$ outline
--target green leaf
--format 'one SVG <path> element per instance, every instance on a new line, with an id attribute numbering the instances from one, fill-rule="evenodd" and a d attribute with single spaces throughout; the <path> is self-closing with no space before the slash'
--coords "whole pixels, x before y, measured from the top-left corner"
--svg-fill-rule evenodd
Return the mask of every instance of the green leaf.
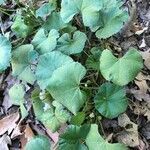
<path id="1" fill-rule="evenodd" d="M 22 84 L 17 84 L 19 83 L 15 84 L 10 88 L 9 93 L 10 99 L 11 99 L 13 104 L 15 105 L 19 105 L 20 106 L 21 116 L 22 114 L 22 119 L 24 119 L 28 114 L 28 113 L 24 105 L 24 98 L 25 92 L 24 88 Z"/>
<path id="2" fill-rule="evenodd" d="M 127 150 L 129 149 L 122 144 L 117 143 L 111 144 L 104 140 L 100 134 L 99 134 L 98 130 L 98 126 L 95 124 L 87 125 L 87 124 L 82 126 L 81 127 L 70 125 L 62 135 L 60 135 L 59 146 L 59 150 L 71 150 L 69 149 L 76 150 L 111 150 Z"/>
<path id="3" fill-rule="evenodd" d="M 61 17 L 59 12 L 52 12 L 51 14 L 47 19 L 47 20 L 43 26 L 44 29 L 48 31 L 53 30 L 51 29 L 60 30 L 64 28 L 67 27 L 67 24 L 63 22 L 62 18 Z"/>
<path id="4" fill-rule="evenodd" d="M 96 0 L 75 0 L 70 1 L 66 0 L 62 0 L 61 7 L 61 13 L 60 11 L 63 21 L 67 23 L 72 20 L 72 19 L 75 15 L 80 13 L 82 16 L 83 21 L 84 25 L 90 27 L 93 31 L 93 29 L 97 29 L 103 23 L 100 20 L 100 12 L 99 12 L 102 8 L 102 1 Z"/>
<path id="5" fill-rule="evenodd" d="M 48 17 L 49 13 L 50 15 L 52 11 L 56 9 L 56 6 L 52 3 L 44 3 L 40 8 L 36 10 L 36 17 L 46 18 L 47 15 Z"/>
<path id="6" fill-rule="evenodd" d="M 5 4 L 5 0 L 0 0 L 0 5 Z"/>
<path id="7" fill-rule="evenodd" d="M 86 138 L 86 145 L 88 146 L 89 150 L 94 150 L 98 149 L 103 150 L 127 150 L 129 149 L 122 144 L 118 143 L 111 144 L 104 140 L 101 136 L 98 131 L 98 126 L 96 124 L 92 124 L 89 132 Z"/>
<path id="8" fill-rule="evenodd" d="M 24 38 L 31 33 L 32 29 L 32 27 L 26 24 L 23 18 L 20 14 L 17 14 L 17 15 L 13 24 L 11 27 L 11 29 L 15 34 L 16 32 L 16 35 L 22 38 Z"/>
<path id="9" fill-rule="evenodd" d="M 104 144 L 105 142 L 105 141 L 101 136 L 98 131 L 98 126 L 95 124 L 91 124 L 90 130 L 86 137 L 86 143 L 90 150 L 100 149 L 101 144 Z"/>
<path id="10" fill-rule="evenodd" d="M 81 127 L 70 125 L 62 135 L 60 135 L 59 146 L 59 150 L 88 150 L 87 146 L 84 144 L 85 142 L 86 137 L 89 132 L 90 128 L 90 125 L 81 126 Z"/>
<path id="11" fill-rule="evenodd" d="M 82 52 L 84 48 L 87 37 L 86 36 L 83 32 L 77 31 L 76 31 L 73 36 L 73 38 L 70 37 L 68 33 L 63 34 L 58 40 L 58 45 L 57 50 L 58 50 L 68 55 L 72 54 L 76 54 Z"/>
<path id="12" fill-rule="evenodd" d="M 86 70 L 81 64 L 73 62 L 72 63 L 64 65 L 56 70 L 54 72 L 49 83 L 48 90 L 54 99 L 58 101 L 64 105 L 66 107 L 73 113 L 75 114 L 83 105 L 86 100 L 86 96 L 84 92 L 81 89 L 80 91 L 79 83 L 80 85 L 80 80 L 83 78 L 86 73 Z"/>
<path id="13" fill-rule="evenodd" d="M 43 54 L 51 51 L 54 50 L 57 44 L 57 39 L 59 36 L 59 35 L 58 31 L 53 29 L 53 30 L 50 31 L 48 35 L 46 35 L 44 29 L 41 28 L 36 34 L 32 41 L 32 43 L 37 51 L 41 54 Z"/>
<path id="14" fill-rule="evenodd" d="M 9 93 L 10 99 L 11 99 L 13 104 L 18 105 L 20 105 L 20 103 L 24 98 L 25 92 L 24 88 L 22 84 L 15 84 L 10 88 Z"/>
<path id="15" fill-rule="evenodd" d="M 91 0 L 86 1 L 88 0 L 83 0 L 81 11 L 83 22 L 85 26 L 89 27 L 92 31 L 96 31 L 99 27 L 101 27 L 103 23 L 101 17 L 102 19 L 101 13 L 103 6 L 104 8 L 103 4 L 104 3 L 102 2 L 106 0 Z"/>
<path id="16" fill-rule="evenodd" d="M 41 120 L 42 123 L 53 132 L 56 132 L 58 130 L 60 126 L 60 122 L 59 121 L 56 117 L 54 112 L 52 108 L 51 108 L 47 110 L 43 113 Z"/>
<path id="17" fill-rule="evenodd" d="M 71 25 L 72 24 L 68 24 L 68 26 L 62 29 L 61 32 L 63 33 L 67 33 L 71 34 L 75 32 L 77 29 L 76 27 Z"/>
<path id="18" fill-rule="evenodd" d="M 56 132 L 60 127 L 63 124 L 67 122 L 70 118 L 70 113 L 67 112 L 61 104 L 56 104 L 59 102 L 54 101 L 53 104 L 53 106 L 55 102 L 55 109 L 51 108 L 47 109 L 43 114 L 41 118 L 42 123 L 48 128 L 51 129 L 52 132 Z"/>
<path id="19" fill-rule="evenodd" d="M 28 112 L 25 107 L 22 101 L 20 103 L 20 108 L 22 119 L 24 119 L 28 114 Z"/>
<path id="20" fill-rule="evenodd" d="M 37 52 L 33 50 L 33 46 L 30 44 L 25 44 L 27 45 L 23 45 L 19 47 L 15 50 L 13 51 L 12 62 L 11 60 L 12 68 L 12 72 L 13 76 L 17 76 L 19 79 L 27 82 L 31 84 L 33 84 L 35 80 L 35 76 L 32 70 L 31 71 L 31 67 L 37 57 Z"/>
<path id="21" fill-rule="evenodd" d="M 71 124 L 79 126 L 84 122 L 85 118 L 85 113 L 83 112 L 79 112 L 74 116 L 72 117 L 70 122 Z"/>
<path id="22" fill-rule="evenodd" d="M 117 58 L 108 50 L 104 50 L 102 53 L 100 60 L 100 70 L 102 74 L 106 80 L 111 81 L 118 85 L 122 86 L 127 84 L 135 78 L 142 68 L 143 66 L 143 61 L 141 56 L 136 49 L 132 48 L 130 48 L 128 52 L 121 58 Z"/>
<path id="23" fill-rule="evenodd" d="M 25 150 L 50 150 L 51 145 L 50 144 L 49 139 L 45 136 L 39 135 L 41 136 L 37 136 L 33 137 L 30 141 L 29 140 L 25 147 Z"/>
<path id="24" fill-rule="evenodd" d="M 101 48 L 95 47 L 94 46 L 91 50 L 91 54 L 92 52 L 91 56 L 90 54 L 86 62 L 87 69 L 88 68 L 90 68 L 91 70 L 91 68 L 95 70 L 99 70 L 100 60 L 99 62 L 100 56 L 102 52 L 100 49 Z"/>
<path id="25" fill-rule="evenodd" d="M 96 32 L 96 36 L 99 38 L 101 38 L 105 39 L 120 31 L 120 30 L 123 26 L 124 24 L 128 19 L 128 13 L 122 9 L 121 10 L 122 3 L 121 1 L 115 0 L 104 0 L 103 6 L 104 5 L 102 10 L 101 11 L 101 19 L 103 23 L 103 24 L 100 29 Z"/>
<path id="26" fill-rule="evenodd" d="M 32 93 L 32 97 L 31 95 L 32 100 L 33 108 L 36 118 L 40 121 L 48 128 L 53 132 L 57 131 L 60 127 L 63 124 L 67 122 L 70 118 L 70 113 L 66 110 L 64 108 L 61 104 L 55 101 L 54 100 L 51 106 L 50 105 L 43 102 L 39 97 L 39 95 L 40 91 L 38 90 L 34 90 Z"/>
<path id="27" fill-rule="evenodd" d="M 35 115 L 38 120 L 42 120 L 41 119 L 44 112 L 44 106 L 45 106 L 44 102 L 40 99 L 40 94 L 39 96 L 40 92 L 38 89 L 36 89 L 32 92 L 31 96 L 33 108 Z"/>
<path id="28" fill-rule="evenodd" d="M 8 67 L 10 62 L 11 54 L 11 44 L 8 39 L 0 34 L 0 73 Z"/>
<path id="29" fill-rule="evenodd" d="M 111 118 L 111 119 L 116 117 L 120 114 L 124 112 L 126 109 L 128 104 L 127 99 L 125 95 L 126 95 L 125 90 L 124 88 L 110 83 L 105 83 L 99 88 L 98 92 L 94 98 L 95 106 L 99 113 L 100 113 L 107 118 Z"/>
<path id="30" fill-rule="evenodd" d="M 79 13 L 80 12 L 83 1 L 84 0 L 70 0 L 72 1 L 68 0 L 62 0 L 61 5 L 61 12 L 60 13 L 62 18 L 64 22 L 69 23 L 67 22 L 71 21 L 74 16 L 75 15 Z"/>
<path id="31" fill-rule="evenodd" d="M 61 7 L 61 14 L 63 21 L 67 23 L 72 20 L 73 16 L 77 14 L 81 14 L 82 16 L 83 21 L 84 25 L 88 27 L 93 31 L 97 31 L 95 35 L 99 38 L 107 38 L 116 33 L 120 31 L 120 30 L 123 26 L 123 23 L 127 21 L 128 17 L 128 14 L 124 11 L 121 8 L 122 4 L 120 1 L 116 0 L 101 0 L 103 1 L 97 0 L 81 0 L 73 1 L 75 0 L 70 1 L 66 0 L 62 0 Z"/>
<path id="32" fill-rule="evenodd" d="M 37 81 L 41 89 L 45 89 L 48 86 L 51 79 L 51 77 L 54 71 L 60 67 L 68 63 L 71 63 L 73 61 L 71 57 L 65 55 L 60 52 L 56 51 L 48 53 L 47 53 L 43 55 L 40 56 L 36 71 L 36 75 Z"/>

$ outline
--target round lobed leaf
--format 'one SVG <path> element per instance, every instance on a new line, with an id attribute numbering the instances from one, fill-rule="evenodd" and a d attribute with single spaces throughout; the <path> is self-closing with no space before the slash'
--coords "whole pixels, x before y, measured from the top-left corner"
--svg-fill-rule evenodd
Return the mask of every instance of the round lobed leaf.
<path id="1" fill-rule="evenodd" d="M 132 48 L 130 48 L 128 52 L 121 58 L 117 58 L 114 56 L 113 56 L 112 52 L 108 50 L 104 50 L 101 55 L 100 60 L 100 70 L 102 74 L 106 80 L 111 81 L 116 84 L 122 86 L 127 84 L 135 78 L 142 68 L 143 66 L 143 61 L 141 56 L 136 49 Z"/>
<path id="2" fill-rule="evenodd" d="M 90 128 L 90 125 L 81 126 L 81 127 L 70 125 L 62 135 L 60 135 L 59 146 L 59 150 L 71 150 L 69 149 L 74 150 L 88 150 L 87 146 L 84 144 L 85 142 L 86 137 L 89 132 Z"/>
<path id="3" fill-rule="evenodd" d="M 25 147 L 25 150 L 50 150 L 50 144 L 49 139 L 45 136 L 40 135 L 38 136 L 33 137 L 30 141 L 29 140 Z"/>
<path id="4" fill-rule="evenodd" d="M 43 28 L 48 31 L 53 30 L 51 29 L 60 30 L 64 28 L 68 26 L 67 25 L 62 19 L 59 12 L 52 12 L 51 15 L 49 15 L 46 22 L 44 23 Z"/>
<path id="5" fill-rule="evenodd" d="M 56 9 L 56 6 L 52 3 L 46 3 L 42 4 L 42 6 L 38 9 L 36 11 L 36 17 L 47 18 L 45 17 L 49 15 L 50 14 L 51 14 L 52 11 Z"/>
<path id="6" fill-rule="evenodd" d="M 41 89 L 44 89 L 48 86 L 51 79 L 51 77 L 54 71 L 60 67 L 68 63 L 71 63 L 73 61 L 71 57 L 65 55 L 60 52 L 56 51 L 52 51 L 54 52 L 47 53 L 45 54 L 40 56 L 39 59 L 39 60 L 36 71 L 36 78 L 39 85 Z"/>
<path id="7" fill-rule="evenodd" d="M 55 48 L 57 44 L 57 39 L 59 36 L 59 34 L 57 30 L 53 29 L 52 29 L 47 36 L 45 33 L 45 31 L 42 27 L 36 34 L 33 39 L 32 42 L 32 43 L 35 48 L 39 53 L 40 54 L 44 54 L 49 52 L 55 49 Z"/>
<path id="8" fill-rule="evenodd" d="M 30 34 L 32 30 L 32 27 L 26 24 L 25 23 L 23 16 L 19 14 L 17 14 L 17 15 L 14 22 L 13 23 L 11 27 L 11 30 L 19 37 L 24 38 Z"/>
<path id="9" fill-rule="evenodd" d="M 86 100 L 86 96 L 84 92 L 81 89 L 80 91 L 79 83 L 80 85 L 80 80 L 83 78 L 86 73 L 86 70 L 80 63 L 74 62 L 70 63 L 69 63 L 55 70 L 52 76 L 48 86 L 47 89 L 50 93 L 54 99 L 58 101 L 66 107 L 73 113 L 76 114 L 77 112 L 83 105 Z"/>
<path id="10" fill-rule="evenodd" d="M 101 14 L 100 17 L 102 24 L 101 26 L 96 33 L 96 35 L 98 38 L 102 38 L 104 39 L 108 38 L 113 35 L 120 31 L 124 24 L 128 19 L 129 17 L 128 13 L 124 10 L 123 10 L 121 6 L 122 6 L 123 3 L 121 1 L 115 0 L 103 0 L 103 6 L 101 10 Z"/>
<path id="11" fill-rule="evenodd" d="M 61 51 L 62 52 L 67 55 L 80 53 L 81 52 L 83 51 L 87 37 L 86 36 L 83 32 L 77 31 L 73 34 L 73 38 L 71 39 L 68 33 L 63 34 L 58 40 L 58 45 L 57 50 Z"/>
<path id="12" fill-rule="evenodd" d="M 11 99 L 13 104 L 18 105 L 20 105 L 20 102 L 24 99 L 25 91 L 22 85 L 20 84 L 15 84 L 15 85 L 11 87 L 9 91 L 9 95 Z"/>
<path id="13" fill-rule="evenodd" d="M 31 68 L 32 63 L 34 63 L 35 59 L 38 57 L 37 52 L 33 50 L 33 45 L 29 44 L 25 44 L 27 45 L 22 45 L 13 51 L 12 60 L 11 62 L 12 66 L 12 72 L 13 76 L 17 76 L 19 79 L 27 82 L 31 84 L 33 84 L 35 80 L 35 76 Z"/>
<path id="14" fill-rule="evenodd" d="M 60 14 L 64 22 L 67 23 L 72 20 L 72 19 L 74 16 L 75 15 L 80 12 L 80 11 L 82 4 L 83 0 L 62 0 L 61 5 L 61 10 Z"/>
<path id="15" fill-rule="evenodd" d="M 98 92 L 94 98 L 95 106 L 99 113 L 100 113 L 107 118 L 114 118 L 118 116 L 119 114 L 123 113 L 126 109 L 128 104 L 127 99 L 125 95 L 126 95 L 125 90 L 124 88 L 110 83 L 105 83 L 99 88 Z"/>
<path id="16" fill-rule="evenodd" d="M 98 130 L 98 126 L 96 124 L 92 124 L 89 132 L 87 136 L 85 142 L 86 140 L 86 145 L 88 146 L 89 150 L 128 150 L 128 148 L 124 145 L 119 143 L 115 143 L 113 144 L 109 143 L 103 139 L 101 135 L 99 134 Z"/>

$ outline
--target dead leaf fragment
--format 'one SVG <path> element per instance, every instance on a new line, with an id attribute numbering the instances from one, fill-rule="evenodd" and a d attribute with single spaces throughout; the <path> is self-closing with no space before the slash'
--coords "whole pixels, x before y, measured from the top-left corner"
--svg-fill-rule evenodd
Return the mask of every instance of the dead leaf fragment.
<path id="1" fill-rule="evenodd" d="M 148 94 L 147 93 L 148 90 L 150 90 L 145 80 L 141 80 L 143 81 L 135 81 L 135 83 L 139 88 L 139 90 L 131 90 L 134 95 L 135 98 L 141 101 L 143 100 L 148 102 L 149 100 L 150 102 L 150 95 Z"/>
<path id="2" fill-rule="evenodd" d="M 118 119 L 118 125 L 124 128 L 124 131 L 123 131 L 119 133 L 117 138 L 119 139 L 117 140 L 131 147 L 134 147 L 139 145 L 138 129 L 138 125 L 130 121 L 129 117 L 125 114 L 123 114 L 119 116 Z"/>
<path id="3" fill-rule="evenodd" d="M 23 134 L 21 131 L 21 126 L 22 128 L 21 124 L 21 120 L 17 125 L 15 129 L 13 131 L 11 135 L 11 139 L 15 138 Z"/>
<path id="4" fill-rule="evenodd" d="M 20 138 L 21 146 L 21 150 L 24 150 L 25 146 L 30 139 L 34 137 L 34 134 L 32 130 L 29 125 L 28 123 L 25 128 L 23 136 L 22 134 Z"/>
<path id="5" fill-rule="evenodd" d="M 144 102 L 140 105 L 142 106 L 143 114 L 143 115 L 147 117 L 147 121 L 149 122 L 150 120 L 150 103 L 146 103 L 146 101 L 144 104 Z"/>
<path id="6" fill-rule="evenodd" d="M 29 140 L 34 137 L 34 134 L 32 130 L 29 125 L 28 123 L 26 126 L 25 132 L 24 130 L 25 136 L 25 137 L 28 141 Z"/>
<path id="7" fill-rule="evenodd" d="M 145 125 L 144 125 L 141 131 L 144 136 L 147 140 L 150 140 L 150 122 L 149 122 Z"/>
<path id="8" fill-rule="evenodd" d="M 148 85 L 147 84 L 146 80 L 150 80 L 150 77 L 145 75 L 141 73 L 135 78 L 138 80 L 135 80 L 135 84 L 137 85 L 139 89 L 132 89 L 130 90 L 133 95 L 134 93 L 134 96 L 137 100 L 142 101 L 143 100 L 147 102 L 150 102 L 150 95 L 146 92 L 150 91 L 150 89 Z"/>
<path id="9" fill-rule="evenodd" d="M 142 52 L 141 53 L 142 56 L 144 60 L 144 64 L 150 71 L 150 48 L 149 50 Z"/>
<path id="10" fill-rule="evenodd" d="M 0 138 L 0 150 L 9 150 L 8 145 L 8 144 L 11 145 L 11 140 L 9 136 L 5 134 Z"/>
<path id="11" fill-rule="evenodd" d="M 16 113 L 9 115 L 0 120 L 0 135 L 3 135 L 6 131 L 7 133 L 7 130 L 9 135 L 16 126 L 17 126 L 16 122 L 18 121 L 20 116 L 18 111 L 17 113 L 16 111 Z"/>

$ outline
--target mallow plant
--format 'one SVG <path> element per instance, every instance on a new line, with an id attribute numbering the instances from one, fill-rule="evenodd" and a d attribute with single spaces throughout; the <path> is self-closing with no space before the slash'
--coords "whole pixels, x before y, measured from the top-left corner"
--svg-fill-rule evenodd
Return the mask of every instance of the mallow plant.
<path id="1" fill-rule="evenodd" d="M 19 79 L 20 83 L 14 84 L 9 91 L 9 95 L 14 105 L 19 105 L 22 117 L 23 118 L 27 117 L 28 113 L 25 103 L 26 85 L 32 88 L 29 93 L 36 119 L 53 132 L 58 131 L 65 123 L 67 126 L 66 130 L 59 137 L 58 150 L 106 150 L 125 150 L 129 148 L 120 143 L 108 143 L 98 132 L 102 130 L 99 124 L 99 117 L 112 119 L 118 117 L 121 113 L 125 112 L 128 106 L 128 100 L 126 93 L 125 86 L 133 80 L 143 67 L 143 60 L 137 49 L 132 47 L 124 52 L 122 50 L 122 56 L 114 55 L 114 49 L 107 46 L 107 39 L 113 36 L 118 36 L 120 31 L 129 17 L 128 12 L 124 10 L 122 0 L 62 0 L 60 1 L 52 0 L 39 7 L 28 12 L 28 16 L 24 15 L 27 10 L 19 10 L 15 17 L 11 29 L 17 38 L 23 38 L 24 42 L 20 45 L 20 43 L 14 44 L 10 42 L 13 41 L 0 34 L 0 72 L 3 73 L 8 68 L 11 72 L 13 77 Z M 47 150 L 52 146 L 47 137 L 42 136 L 38 136 L 29 141 L 25 148 L 28 150 L 34 149 L 41 150 L 39 149 Z"/>

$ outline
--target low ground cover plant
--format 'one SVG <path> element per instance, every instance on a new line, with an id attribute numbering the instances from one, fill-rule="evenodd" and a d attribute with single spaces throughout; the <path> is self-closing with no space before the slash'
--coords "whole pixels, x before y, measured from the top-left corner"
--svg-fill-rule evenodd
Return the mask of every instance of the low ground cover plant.
<path id="1" fill-rule="evenodd" d="M 61 127 L 65 124 L 67 125 L 66 129 L 60 136 L 56 147 L 60 150 L 111 150 L 127 150 L 127 146 L 121 143 L 110 143 L 103 138 L 101 126 L 99 126 L 99 122 L 104 118 L 114 119 L 124 112 L 125 112 L 128 106 L 128 98 L 126 94 L 125 86 L 134 80 L 134 79 L 143 67 L 143 60 L 137 49 L 131 47 L 125 51 L 117 52 L 107 43 L 107 39 L 113 36 L 120 36 L 119 33 L 129 18 L 128 12 L 123 5 L 123 1 L 119 0 L 50 0 L 49 2 L 43 3 L 40 7 L 29 4 L 25 7 L 21 7 L 13 18 L 13 23 L 11 27 L 13 38 L 9 38 L 6 34 L 0 34 L 0 72 L 3 73 L 6 69 L 11 71 L 13 77 L 20 81 L 12 86 L 9 91 L 9 95 L 14 105 L 18 105 L 23 119 L 28 116 L 27 104 L 25 97 L 27 90 L 26 86 L 30 87 L 29 95 L 35 117 L 39 121 L 53 132 L 59 131 Z M 42 150 L 52 149 L 52 143 L 44 136 L 37 136 L 29 141 L 26 146 L 26 150 Z M 14 38 L 20 42 L 13 42 Z M 5 1 L 0 1 L 2 5 Z"/>

